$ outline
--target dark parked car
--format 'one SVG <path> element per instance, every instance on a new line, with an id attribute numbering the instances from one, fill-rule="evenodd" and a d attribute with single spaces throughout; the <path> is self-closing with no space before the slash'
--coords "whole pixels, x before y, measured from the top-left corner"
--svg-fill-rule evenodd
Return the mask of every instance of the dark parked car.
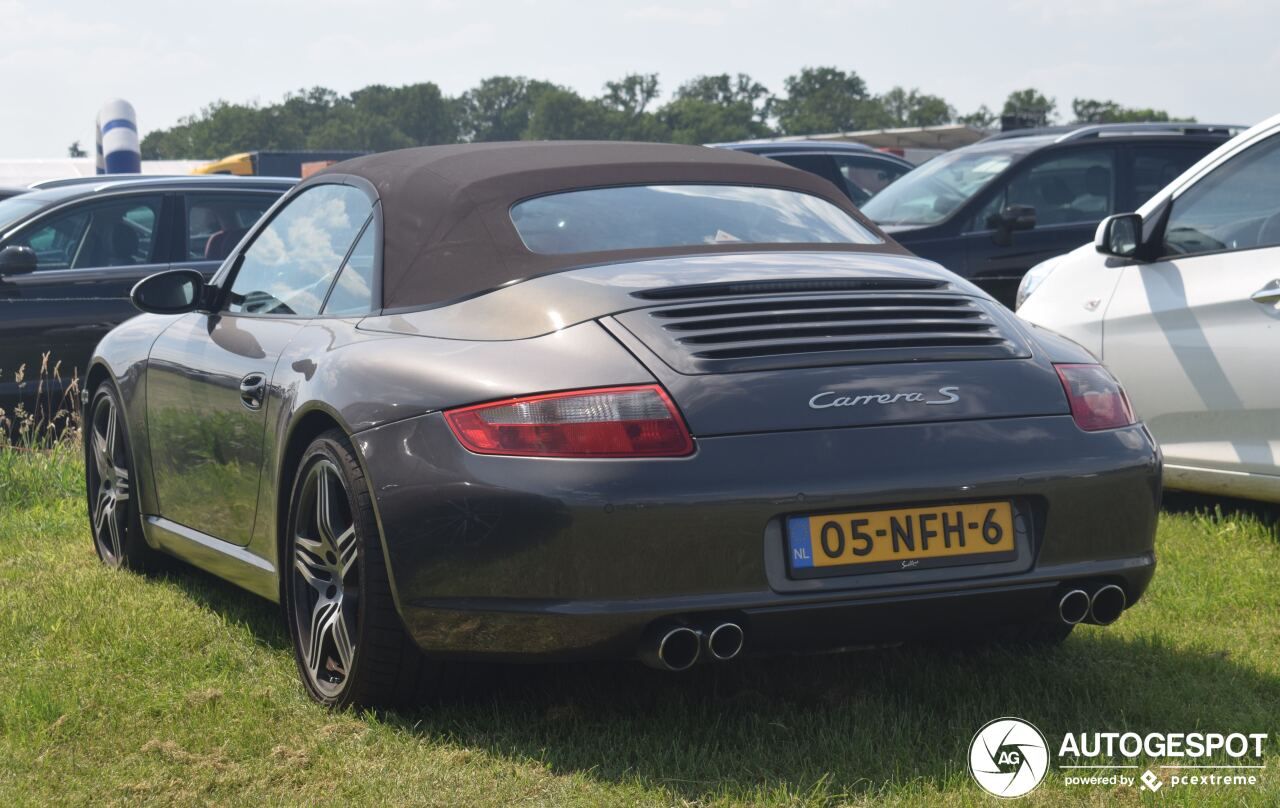
<path id="1" fill-rule="evenodd" d="M 1197 124 L 1108 124 L 1013 131 L 946 153 L 923 164 L 865 205 L 864 212 L 913 253 L 935 261 L 978 285 L 1011 308 L 1022 276 L 1031 266 L 1091 241 L 1098 223 L 1109 214 L 1133 210 L 1180 173 L 1245 127 Z"/>
<path id="2" fill-rule="evenodd" d="M 138 313 L 129 301 L 129 291 L 140 279 L 168 267 L 191 267 L 209 277 L 256 219 L 295 181 L 191 177 L 153 178 L 132 176 L 125 178 L 87 178 L 0 201 L 0 407 L 11 412 L 20 397 L 29 408 L 61 405 L 62 387 L 76 371 L 82 376 L 95 344 L 114 326 Z M 48 379 L 38 402 L 35 398 L 37 373 L 44 353 L 61 365 L 61 379 Z M 20 391 L 14 375 L 25 364 L 27 381 Z"/>
<path id="3" fill-rule="evenodd" d="M 87 489 L 96 549 L 108 565 L 146 566 L 158 551 L 185 559 L 283 605 L 301 677 L 312 698 L 335 705 L 396 702 L 435 685 L 445 658 L 542 660 L 634 656 L 667 671 L 750 653 L 832 648 L 939 632 L 1058 641 L 1078 622 L 1110 623 L 1141 596 L 1154 570 L 1153 539 L 1160 497 L 1158 452 L 1115 381 L 1076 345 L 1025 325 L 972 285 L 888 241 L 830 183 L 779 163 L 725 150 L 655 144 L 559 143 L 437 145 L 349 160 L 303 182 L 252 230 L 210 283 L 195 271 L 167 271 L 138 284 L 133 299 L 147 313 L 117 328 L 97 347 L 86 384 Z"/>
<path id="4" fill-rule="evenodd" d="M 742 151 L 770 158 L 817 175 L 832 182 L 860 207 L 876 194 L 915 167 L 912 163 L 895 155 L 873 149 L 863 144 L 825 141 L 774 141 L 715 144 L 716 147 Z"/>

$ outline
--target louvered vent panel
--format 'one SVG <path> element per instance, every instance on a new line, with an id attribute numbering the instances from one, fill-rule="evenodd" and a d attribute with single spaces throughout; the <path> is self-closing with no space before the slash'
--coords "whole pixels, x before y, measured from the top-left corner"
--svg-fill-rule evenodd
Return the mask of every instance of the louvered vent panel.
<path id="1" fill-rule="evenodd" d="M 838 294 L 761 295 L 741 292 L 735 297 L 632 311 L 617 319 L 677 370 L 686 373 L 711 373 L 841 364 L 1019 358 L 1030 355 L 1025 343 L 994 314 L 989 301 L 945 292 L 874 292 Z"/>

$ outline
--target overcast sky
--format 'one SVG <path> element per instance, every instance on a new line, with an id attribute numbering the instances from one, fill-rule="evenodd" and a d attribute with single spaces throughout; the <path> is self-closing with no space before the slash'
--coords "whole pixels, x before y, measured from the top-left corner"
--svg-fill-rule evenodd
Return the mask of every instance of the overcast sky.
<path id="1" fill-rule="evenodd" d="M 344 93 L 372 83 L 401 84 L 433 80 L 449 95 L 459 94 L 487 75 L 514 74 L 546 79 L 594 96 L 606 80 L 631 72 L 659 72 L 665 94 L 695 74 L 746 72 L 778 93 L 786 76 L 805 66 L 832 65 L 859 73 L 875 93 L 899 84 L 942 96 L 964 113 L 983 103 L 996 109 L 1011 90 L 1033 85 L 1058 100 L 1059 112 L 1069 114 L 1072 97 L 1101 98 L 1216 122 L 1251 124 L 1280 110 L 1280 3 L 1275 0 L 966 0 L 962 2 L 934 0 L 668 0 L 631 2 L 546 0 L 347 0 L 217 0 L 202 3 L 83 0 L 0 0 L 0 158 L 61 157 L 74 139 L 91 149 L 95 114 L 105 100 L 122 96 L 136 107 L 141 133 L 168 126 L 215 100 L 273 102 L 288 91 L 320 84 Z"/>

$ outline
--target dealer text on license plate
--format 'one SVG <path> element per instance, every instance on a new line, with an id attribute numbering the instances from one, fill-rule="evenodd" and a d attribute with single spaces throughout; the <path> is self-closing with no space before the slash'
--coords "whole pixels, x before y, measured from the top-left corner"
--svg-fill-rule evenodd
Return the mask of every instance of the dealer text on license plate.
<path id="1" fill-rule="evenodd" d="M 787 519 L 787 527 L 791 567 L 796 573 L 834 567 L 850 567 L 843 572 L 856 573 L 994 561 L 993 554 L 1011 557 L 1015 549 L 1015 536 L 1011 504 L 1007 502 L 983 502 L 833 514 L 794 516 Z"/>

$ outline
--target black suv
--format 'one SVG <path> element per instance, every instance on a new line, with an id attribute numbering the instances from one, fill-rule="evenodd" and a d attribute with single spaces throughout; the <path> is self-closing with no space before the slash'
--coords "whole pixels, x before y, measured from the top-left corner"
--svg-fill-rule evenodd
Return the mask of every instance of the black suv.
<path id="1" fill-rule="evenodd" d="M 92 177 L 48 183 L 46 187 L 0 201 L 0 407 L 11 413 L 19 398 L 32 410 L 59 407 L 64 386 L 77 370 L 80 374 L 100 338 L 115 325 L 137 314 L 128 297 L 133 284 L 150 274 L 172 267 L 194 267 L 210 277 L 246 231 L 297 180 L 286 178 L 178 177 L 131 177 Z M 47 378 L 37 401 L 37 378 L 45 352 L 51 364 L 61 361 L 60 379 Z M 20 386 L 14 376 L 25 365 L 26 382 Z"/>
<path id="2" fill-rule="evenodd" d="M 1110 214 L 1133 210 L 1206 154 L 1245 128 L 1239 125 L 1173 124 L 1111 124 L 1031 129 L 1003 133 L 931 159 L 869 201 L 862 211 L 911 251 L 973 281 L 1011 308 L 1022 276 L 1035 264 L 1092 240 L 1098 222 Z"/>
<path id="3" fill-rule="evenodd" d="M 830 181 L 860 207 L 887 186 L 913 169 L 915 165 L 904 159 L 857 143 L 826 141 L 771 141 L 712 144 L 716 147 L 748 152 L 773 159 L 820 176 Z"/>

